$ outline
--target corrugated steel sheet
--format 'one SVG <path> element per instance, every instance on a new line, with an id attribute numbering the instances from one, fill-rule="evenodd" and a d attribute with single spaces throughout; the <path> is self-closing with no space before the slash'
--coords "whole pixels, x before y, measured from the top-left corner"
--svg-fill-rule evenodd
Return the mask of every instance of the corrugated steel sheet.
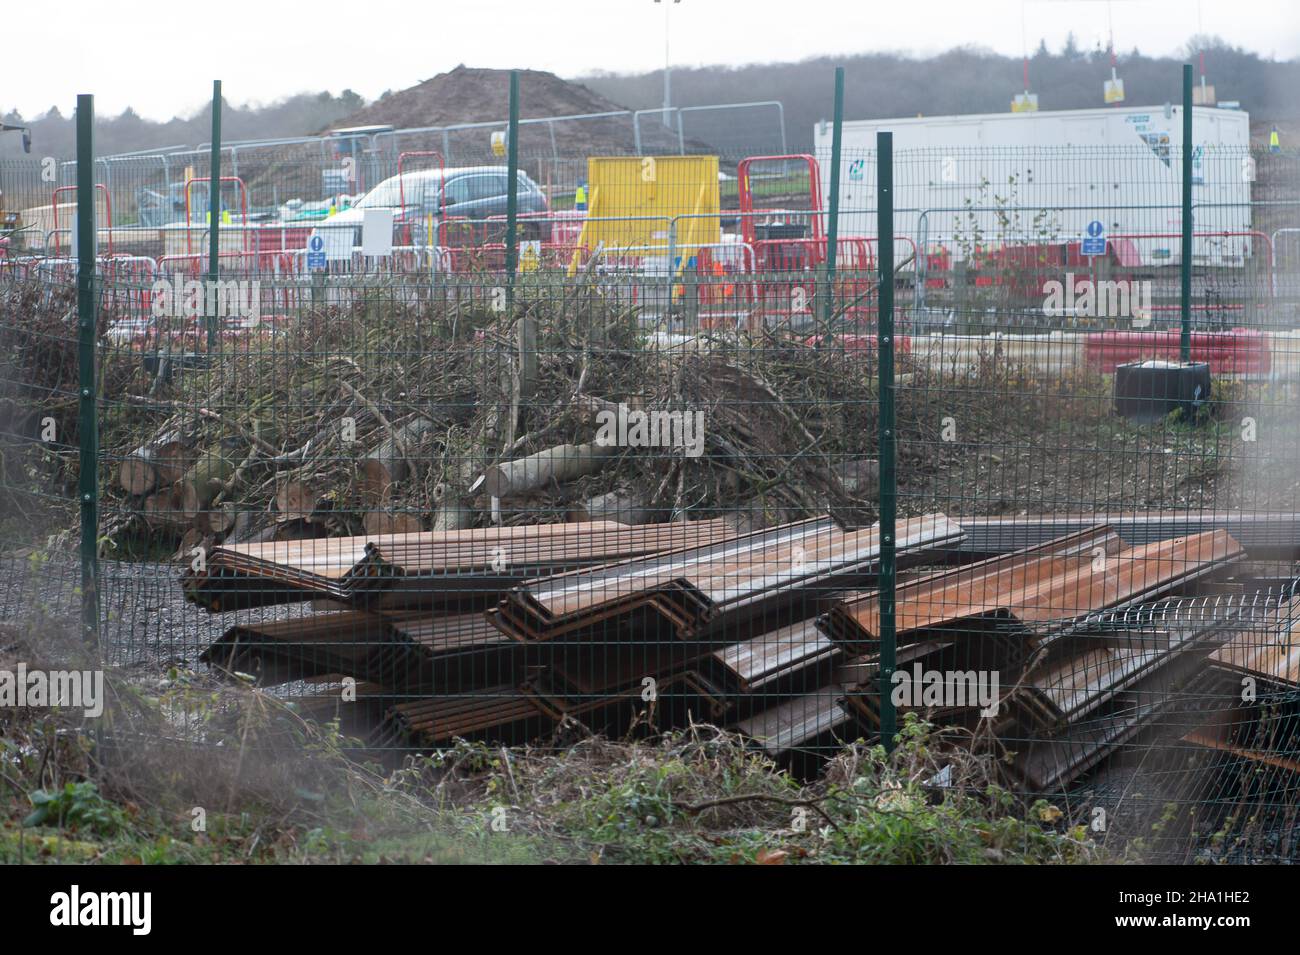
<path id="1" fill-rule="evenodd" d="M 1224 605 L 1225 614 L 1216 619 L 1162 621 L 1157 640 L 1144 639 L 1141 614 L 1135 614 L 1129 631 L 1109 634 L 1104 640 L 1096 641 L 1087 633 L 1076 638 L 1073 649 L 1061 657 L 1040 663 L 1023 676 L 1010 696 L 1011 710 L 1017 716 L 1022 736 L 1036 729 L 1040 735 L 1065 724 L 1079 722 L 1152 672 L 1176 661 L 1201 667 L 1207 654 L 1231 635 L 1237 613 L 1232 605 Z M 1154 618 L 1162 611 L 1158 604 L 1146 611 Z"/>
<path id="2" fill-rule="evenodd" d="M 1241 547 L 1226 532 L 1218 531 L 1123 549 L 1112 529 L 1100 526 L 1013 554 L 913 580 L 896 588 L 896 628 L 900 640 L 919 639 L 926 633 L 967 620 L 1005 612 L 1031 632 L 1042 633 L 1106 609 L 1126 606 L 1155 596 L 1243 556 Z M 879 599 L 874 593 L 838 604 L 822 622 L 830 638 L 867 649 L 879 638 Z"/>
<path id="3" fill-rule="evenodd" d="M 1212 531 L 1224 531 L 1233 536 L 1254 560 L 1290 560 L 1300 558 L 1300 512 L 1260 512 L 1185 510 L 1181 511 L 1099 513 L 1048 515 L 954 517 L 967 533 L 953 553 L 983 557 L 1014 552 L 1101 525 L 1111 527 L 1128 546 L 1138 546 L 1179 537 L 1187 537 Z"/>
<path id="4" fill-rule="evenodd" d="M 693 722 L 721 725 L 727 721 L 730 707 L 723 691 L 698 672 L 685 670 L 654 681 L 653 685 L 641 682 L 613 693 L 574 695 L 570 689 L 556 684 L 545 675 L 532 679 L 521 689 L 557 720 L 564 718 L 577 720 L 593 732 L 622 737 L 637 724 L 653 730 L 687 726 Z"/>
<path id="5" fill-rule="evenodd" d="M 233 626 L 199 656 L 208 665 L 255 676 L 264 684 L 274 684 L 334 674 L 365 680 L 370 678 L 375 650 L 389 637 L 388 624 L 381 616 L 361 611 L 343 611 L 268 623 L 246 623 Z"/>
<path id="6" fill-rule="evenodd" d="M 737 732 L 753 740 L 765 755 L 781 763 L 786 762 L 801 750 L 812 750 L 829 744 L 834 745 L 852 741 L 859 734 L 859 724 L 853 714 L 844 704 L 845 689 L 835 684 L 813 693 L 788 699 L 735 725 Z"/>
<path id="7" fill-rule="evenodd" d="M 249 623 L 232 626 L 200 656 L 202 662 L 228 670 L 249 673 L 270 684 L 334 674 L 375 682 L 392 690 L 453 692 L 465 687 L 523 680 L 527 674 L 521 646 L 495 629 L 482 614 L 436 615 L 426 612 L 384 615 L 361 611 L 341 611 L 263 624 Z"/>
<path id="8" fill-rule="evenodd" d="M 684 639 L 698 637 L 779 605 L 784 600 L 804 600 L 820 591 L 842 589 L 857 576 L 873 572 L 879 560 L 879 527 L 856 531 L 843 530 L 827 517 L 755 532 L 715 544 L 535 581 L 515 590 L 491 616 L 502 630 L 522 640 L 588 637 L 612 627 L 607 621 L 632 616 L 645 618 L 646 635 L 673 634 Z M 897 529 L 897 550 L 913 554 L 958 538 L 962 530 L 942 515 L 929 515 L 900 522 Z"/>
<path id="9" fill-rule="evenodd" d="M 355 602 L 396 591 L 406 593 L 408 602 L 495 594 L 529 578 L 616 560 L 724 540 L 732 534 L 721 519 L 664 524 L 637 525 L 597 522 L 502 527 L 368 537 L 353 537 L 219 547 L 208 553 L 204 572 L 183 574 L 182 585 L 188 598 L 213 612 L 316 598 Z"/>
<path id="10" fill-rule="evenodd" d="M 815 619 L 810 618 L 787 625 L 712 652 L 716 671 L 722 674 L 730 687 L 747 694 L 787 691 L 794 683 L 815 681 L 804 690 L 820 685 L 817 674 L 828 673 L 842 652 L 817 628 Z"/>
<path id="11" fill-rule="evenodd" d="M 1067 572 L 1091 567 L 1097 556 L 1108 557 L 1118 553 L 1122 545 L 1114 531 L 1104 526 L 1090 528 L 1011 554 L 899 582 L 895 589 L 896 631 L 901 639 L 962 621 L 1001 616 L 1021 619 L 1011 604 L 1026 604 L 1043 583 Z M 846 598 L 822 620 L 825 630 L 834 639 L 867 649 L 878 638 L 880 613 L 878 596 L 874 591 Z"/>
<path id="12" fill-rule="evenodd" d="M 1009 618 L 1003 614 L 967 622 L 960 640 L 922 640 L 900 646 L 897 651 L 895 672 L 912 671 L 918 665 L 926 672 L 959 672 L 972 671 L 997 672 L 1004 694 L 1014 686 L 1022 670 L 1026 653 L 1025 637 L 1022 632 L 1008 630 L 1005 625 Z M 879 729 L 880 673 L 878 654 L 867 654 L 850 660 L 838 669 L 837 675 L 847 686 L 846 703 L 873 732 Z M 937 725 L 949 724 L 973 726 L 978 716 L 978 710 L 968 707 L 920 707 L 898 706 L 900 715 L 910 711 L 923 713 Z"/>
<path id="13" fill-rule="evenodd" d="M 521 742 L 538 736 L 554 727 L 557 719 L 533 698 L 514 686 L 504 685 L 477 690 L 472 693 L 413 700 L 398 704 L 390 709 L 378 734 L 381 744 L 393 746 L 399 745 L 436 746 L 448 744 L 458 738 L 472 740 L 488 737 L 502 743 Z"/>

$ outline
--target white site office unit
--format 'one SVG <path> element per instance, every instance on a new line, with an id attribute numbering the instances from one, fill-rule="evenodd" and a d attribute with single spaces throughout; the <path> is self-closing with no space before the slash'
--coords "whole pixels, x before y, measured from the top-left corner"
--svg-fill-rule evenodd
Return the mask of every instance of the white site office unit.
<path id="1" fill-rule="evenodd" d="M 1180 261 L 1181 106 L 1144 107 L 847 121 L 843 125 L 840 236 L 875 236 L 875 147 L 877 130 L 891 130 L 894 138 L 896 233 L 932 250 L 941 243 L 960 259 L 973 244 L 1078 241 L 1093 220 L 1103 222 L 1108 238 L 1129 235 L 1158 235 L 1132 241 L 1143 265 L 1170 265 Z M 1249 158 L 1249 116 L 1240 110 L 1195 107 L 1193 115 L 1193 201 L 1196 232 L 1236 233 L 1225 237 L 1196 238 L 1193 261 L 1207 265 L 1240 265 L 1250 254 L 1250 198 L 1253 167 Z M 814 128 L 816 153 L 827 190 L 830 182 L 831 123 L 823 121 Z"/>

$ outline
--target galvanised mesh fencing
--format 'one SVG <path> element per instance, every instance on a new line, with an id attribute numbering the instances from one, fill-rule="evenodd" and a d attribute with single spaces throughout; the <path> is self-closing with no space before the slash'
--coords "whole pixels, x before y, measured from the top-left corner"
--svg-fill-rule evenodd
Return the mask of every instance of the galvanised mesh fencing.
<path id="1" fill-rule="evenodd" d="M 1182 145 L 1148 131 L 1127 145 L 938 147 L 897 140 L 887 162 L 869 133 L 846 126 L 837 164 L 829 140 L 808 158 L 777 153 L 626 155 L 519 137 L 513 231 L 506 157 L 441 149 L 439 135 L 329 155 L 301 142 L 242 154 L 211 203 L 206 156 L 176 168 L 147 156 L 98 166 L 96 317 L 99 637 L 106 658 L 152 671 L 176 668 L 256 681 L 391 757 L 466 740 L 563 746 L 577 732 L 641 736 L 702 722 L 733 729 L 779 766 L 809 776 L 845 744 L 921 718 L 941 728 L 936 752 L 987 756 L 1016 797 L 1045 796 L 1096 839 L 1141 843 L 1160 859 L 1291 857 L 1296 673 L 1290 635 L 1297 541 L 1295 387 L 1300 187 L 1296 155 L 1205 141 L 1193 156 L 1189 321 L 1183 322 Z M 75 541 L 80 448 L 75 257 L 69 175 L 32 160 L 3 170 L 7 209 L 22 211 L 4 253 L 5 615 L 75 616 L 80 597 Z M 970 784 L 956 758 L 936 763 L 933 789 Z M 881 204 L 880 174 L 892 169 L 892 211 Z"/>

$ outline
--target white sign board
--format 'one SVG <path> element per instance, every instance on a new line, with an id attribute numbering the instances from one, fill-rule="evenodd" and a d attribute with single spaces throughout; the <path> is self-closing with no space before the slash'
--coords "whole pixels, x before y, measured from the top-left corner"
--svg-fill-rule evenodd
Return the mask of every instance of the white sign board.
<path id="1" fill-rule="evenodd" d="M 367 256 L 387 256 L 391 254 L 393 245 L 393 210 L 386 208 L 363 210 L 362 241 L 362 253 Z"/>
<path id="2" fill-rule="evenodd" d="M 308 241 L 308 252 L 324 252 L 327 261 L 351 261 L 352 247 L 354 235 L 354 227 L 349 225 L 331 228 L 327 223 L 313 230 Z"/>

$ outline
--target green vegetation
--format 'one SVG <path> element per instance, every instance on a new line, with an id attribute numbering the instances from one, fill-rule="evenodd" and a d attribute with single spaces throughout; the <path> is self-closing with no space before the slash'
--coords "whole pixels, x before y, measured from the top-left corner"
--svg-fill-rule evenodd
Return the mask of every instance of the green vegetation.
<path id="1" fill-rule="evenodd" d="M 816 781 L 805 784 L 778 770 L 735 736 L 707 726 L 642 741 L 608 741 L 566 725 L 550 746 L 506 748 L 463 742 L 446 751 L 382 766 L 340 733 L 338 722 L 314 723 L 263 691 L 243 686 L 219 686 L 176 670 L 151 685 L 110 676 L 114 706 L 96 738 L 69 713 L 50 710 L 11 711 L 0 748 L 0 862 L 189 863 L 380 862 L 495 863 L 993 863 L 1076 863 L 1096 860 L 1102 851 L 1054 805 L 1024 803 L 996 784 L 994 762 L 947 749 L 933 727 L 908 721 L 894 755 L 860 741 L 846 746 Z M 942 788 L 929 783 L 942 769 L 948 780 Z"/>

